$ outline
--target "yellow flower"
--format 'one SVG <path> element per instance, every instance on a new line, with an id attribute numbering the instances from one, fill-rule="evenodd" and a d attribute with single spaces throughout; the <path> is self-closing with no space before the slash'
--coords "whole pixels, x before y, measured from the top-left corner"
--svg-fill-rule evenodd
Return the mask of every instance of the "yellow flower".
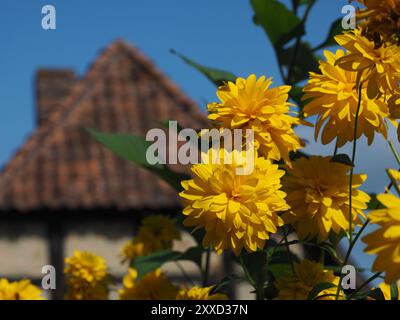
<path id="1" fill-rule="evenodd" d="M 171 248 L 174 240 L 178 240 L 181 238 L 179 230 L 177 228 L 174 220 L 164 215 L 153 215 L 143 219 L 142 224 L 136 237 L 140 242 L 144 243 L 145 249 L 144 247 L 145 254 L 147 254 L 158 251 L 169 249 Z"/>
<path id="2" fill-rule="evenodd" d="M 387 300 L 391 300 L 391 285 L 385 283 L 381 283 L 379 286 L 379 287 L 381 290 L 386 301 Z M 400 291 L 400 282 L 397 283 L 398 291 L 399 293 Z M 398 297 L 398 300 L 400 300 L 400 294 Z"/>
<path id="3" fill-rule="evenodd" d="M 173 242 L 175 240 L 180 240 L 181 238 L 180 232 L 176 226 L 175 221 L 169 217 L 164 215 L 153 215 L 143 219 L 142 224 L 138 231 L 137 235 L 133 240 L 128 242 L 123 248 L 121 253 L 123 258 L 123 262 L 131 260 L 139 256 L 145 256 L 158 251 L 166 250 L 172 248 Z"/>
<path id="4" fill-rule="evenodd" d="M 367 8 L 357 11 L 357 19 L 362 21 L 361 25 L 365 31 L 365 34 L 372 40 L 380 36 L 385 41 L 391 42 L 399 44 L 400 38 L 400 0 L 356 0 Z"/>
<path id="5" fill-rule="evenodd" d="M 286 195 L 281 189 L 280 179 L 285 172 L 278 169 L 278 165 L 273 165 L 270 161 L 256 155 L 254 161 L 254 170 L 248 175 L 237 175 L 237 170 L 240 166 L 240 155 L 237 151 L 231 152 L 225 151 L 225 159 L 233 159 L 232 164 L 224 163 L 221 150 L 221 164 L 203 163 L 192 166 L 194 176 L 192 180 L 181 181 L 184 191 L 179 194 L 184 200 L 185 207 L 182 213 L 187 216 L 184 222 L 185 226 L 193 226 L 205 229 L 205 236 L 203 240 L 203 246 L 207 247 L 211 246 L 220 255 L 227 247 L 232 249 L 235 254 L 239 255 L 243 247 L 250 252 L 255 251 L 259 248 L 263 248 L 266 240 L 269 239 L 269 233 L 275 233 L 278 227 L 283 225 L 283 220 L 278 216 L 278 212 L 283 211 L 289 208 L 284 199 Z M 206 156 L 210 157 L 211 149 Z"/>
<path id="6" fill-rule="evenodd" d="M 19 281 L 10 282 L 6 279 L 2 278 L 4 279 L 0 279 L 0 300 L 43 300 L 43 297 L 41 295 L 42 292 L 39 288 L 32 284 L 30 280 L 26 279 Z"/>
<path id="7" fill-rule="evenodd" d="M 189 289 L 184 288 L 180 290 L 176 298 L 178 300 L 228 300 L 228 297 L 224 294 L 219 293 L 211 294 L 210 293 L 213 288 L 213 286 L 207 287 L 200 287 L 196 286 Z"/>
<path id="8" fill-rule="evenodd" d="M 301 158 L 295 161 L 293 165 L 293 169 L 288 169 L 288 175 L 283 178 L 284 191 L 288 194 L 287 201 L 291 209 L 283 215 L 285 223 L 291 223 L 295 228 L 300 238 L 304 239 L 317 238 L 318 241 L 323 241 L 327 239 L 331 230 L 338 234 L 342 230 L 349 231 L 349 174 L 350 167 L 341 163 L 331 162 L 331 157 L 312 156 L 308 158 Z M 367 194 L 358 189 L 366 179 L 367 175 L 353 174 L 352 197 L 352 218 L 353 224 L 361 224 L 360 216 L 364 217 L 362 210 L 366 209 L 370 198 Z"/>
<path id="9" fill-rule="evenodd" d="M 73 256 L 65 259 L 66 266 L 64 270 L 66 277 L 66 283 L 68 287 L 68 291 L 66 297 L 67 299 L 84 300 L 102 300 L 107 299 L 108 293 L 107 283 L 109 277 L 105 260 L 101 257 L 86 251 L 83 252 L 79 251 L 75 251 Z"/>
<path id="10" fill-rule="evenodd" d="M 377 196 L 377 198 L 386 208 L 373 211 L 369 213 L 369 218 L 371 222 L 380 225 L 379 229 L 365 236 L 363 240 L 367 245 L 365 251 L 370 254 L 376 254 L 377 256 L 373 266 L 373 271 L 378 271 L 385 272 L 385 283 L 390 284 L 400 279 L 400 199 L 392 194 L 382 194 Z"/>
<path id="11" fill-rule="evenodd" d="M 136 270 L 130 268 L 127 275 L 123 278 L 123 289 L 119 290 L 119 296 L 121 300 L 174 300 L 179 290 L 179 288 L 173 285 L 158 268 L 156 271 L 147 274 L 137 282 L 137 274 Z"/>
<path id="12" fill-rule="evenodd" d="M 145 244 L 136 239 L 132 240 L 127 242 L 126 243 L 122 249 L 121 254 L 122 258 L 122 262 L 128 262 L 138 257 L 146 255 L 144 250 Z"/>
<path id="13" fill-rule="evenodd" d="M 337 137 L 338 147 L 343 146 L 346 142 L 354 140 L 354 133 L 355 119 L 358 103 L 358 93 L 356 87 L 356 73 L 345 70 L 335 65 L 336 61 L 345 56 L 343 50 L 339 50 L 334 54 L 328 51 L 324 52 L 327 61 L 321 61 L 319 67 L 322 74 L 310 73 L 311 77 L 308 84 L 304 89 L 305 93 L 303 100 L 311 100 L 304 108 L 304 113 L 305 117 L 310 117 L 318 114 L 317 123 L 315 129 L 315 139 L 316 141 L 322 126 L 323 128 L 321 137 L 323 144 L 327 144 Z M 361 97 L 361 106 L 359 111 L 358 124 L 357 139 L 362 135 L 366 136 L 370 145 L 373 141 L 375 132 L 382 134 L 386 139 L 387 135 L 387 130 L 385 119 L 388 115 L 388 107 L 383 98 L 370 100 L 367 95 L 367 90 L 364 86 Z"/>
<path id="14" fill-rule="evenodd" d="M 390 117 L 392 119 L 400 119 L 400 90 L 396 90 L 389 99 L 388 101 Z"/>
<path id="15" fill-rule="evenodd" d="M 105 283 L 101 283 L 94 286 L 80 286 L 72 287 L 74 286 L 69 286 L 67 292 L 65 296 L 65 300 L 107 300 L 109 291 L 107 286 Z"/>
<path id="16" fill-rule="evenodd" d="M 357 72 L 357 88 L 360 82 L 368 82 L 367 87 L 368 98 L 373 99 L 382 95 L 389 95 L 395 91 L 398 87 L 398 83 L 400 79 L 400 46 L 385 44 L 377 48 L 374 43 L 362 35 L 361 29 L 355 29 L 354 31 L 345 33 L 335 37 L 337 43 L 345 48 L 349 53 L 339 59 L 335 62 L 342 68 L 349 71 L 353 71 Z"/>
<path id="17" fill-rule="evenodd" d="M 289 115 L 291 105 L 288 101 L 288 93 L 292 87 L 288 86 L 282 86 L 274 88 L 269 88 L 272 83 L 272 78 L 267 79 L 263 76 L 257 79 L 253 73 L 247 79 L 241 78 L 236 78 L 236 83 L 228 82 L 225 85 L 218 88 L 217 95 L 221 102 L 208 104 L 208 110 L 210 111 L 209 118 L 214 120 L 224 128 L 233 129 L 254 129 L 255 147 L 263 157 L 279 160 L 282 158 L 287 162 L 289 161 L 289 152 L 298 150 L 303 146 L 302 142 L 293 130 L 293 126 L 300 123 L 299 119 Z"/>
<path id="18" fill-rule="evenodd" d="M 389 111 L 389 119 L 394 126 L 397 127 L 397 134 L 399 142 L 400 140 L 400 127 L 396 121 L 400 119 L 400 87 L 399 89 L 395 91 L 389 99 L 388 101 Z"/>
<path id="19" fill-rule="evenodd" d="M 280 300 L 307 300 L 308 296 L 313 288 L 320 283 L 331 283 L 337 286 L 321 291 L 315 299 L 326 300 L 335 300 L 336 298 L 337 287 L 339 283 L 339 277 L 335 276 L 331 270 L 324 270 L 323 265 L 309 260 L 303 260 L 302 262 L 294 264 L 294 274 L 278 279 L 276 285 L 279 292 L 277 299 Z M 341 290 L 339 293 L 339 299 L 343 299 L 344 295 Z"/>

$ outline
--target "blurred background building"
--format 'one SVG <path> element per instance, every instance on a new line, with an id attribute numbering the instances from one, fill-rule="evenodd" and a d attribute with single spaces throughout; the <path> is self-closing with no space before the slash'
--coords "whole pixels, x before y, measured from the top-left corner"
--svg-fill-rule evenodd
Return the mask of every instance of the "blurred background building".
<path id="1" fill-rule="evenodd" d="M 15 280 L 26 276 L 40 284 L 42 266 L 48 264 L 55 265 L 57 272 L 57 290 L 53 292 L 55 299 L 63 296 L 63 260 L 75 250 L 88 250 L 105 257 L 114 277 L 119 281 L 127 269 L 127 265 L 121 265 L 118 255 L 124 243 L 133 236 L 141 218 L 152 213 L 175 215 L 180 209 L 180 203 L 175 191 L 164 182 L 144 170 L 118 157 L 95 141 L 85 129 L 93 128 L 103 132 L 117 132 L 144 135 L 150 129 L 161 126 L 162 121 L 173 119 L 185 127 L 200 128 L 209 127 L 207 118 L 193 102 L 189 99 L 145 57 L 135 47 L 118 40 L 102 52 L 84 77 L 77 79 L 73 70 L 41 69 L 36 74 L 36 104 L 37 128 L 5 167 L 0 176 L 0 276 Z M 214 276 L 218 276 L 218 272 L 223 266 L 214 258 Z M 176 245 L 181 248 L 190 246 L 190 236 Z M 180 278 L 179 270 L 169 269 L 171 275 Z"/>

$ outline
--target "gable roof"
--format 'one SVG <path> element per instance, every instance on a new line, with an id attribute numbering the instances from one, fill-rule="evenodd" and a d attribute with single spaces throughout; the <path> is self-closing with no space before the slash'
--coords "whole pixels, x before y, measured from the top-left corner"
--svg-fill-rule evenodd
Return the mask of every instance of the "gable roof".
<path id="1" fill-rule="evenodd" d="M 93 128 L 105 132 L 120 132 L 143 135 L 152 127 L 160 127 L 159 121 L 172 119 L 176 120 L 185 127 L 202 128 L 209 125 L 206 117 L 193 102 L 184 95 L 178 88 L 135 48 L 122 41 L 116 41 L 102 52 L 85 76 L 74 84 L 70 92 L 50 115 L 48 120 L 39 126 L 6 166 L 0 175 L 0 211 L 22 211 L 76 209 L 84 210 L 113 208 L 123 210 L 150 208 L 158 209 L 178 207 L 179 203 L 176 193 L 167 184 L 144 170 L 120 159 L 98 143 L 88 134 L 85 128 Z"/>

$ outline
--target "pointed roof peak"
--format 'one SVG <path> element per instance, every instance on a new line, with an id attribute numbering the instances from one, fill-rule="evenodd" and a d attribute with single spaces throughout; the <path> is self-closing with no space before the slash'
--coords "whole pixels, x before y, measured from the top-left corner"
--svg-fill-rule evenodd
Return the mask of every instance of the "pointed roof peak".
<path id="1" fill-rule="evenodd" d="M 134 133 L 143 135 L 157 123 L 162 120 L 177 119 L 183 126 L 201 128 L 209 125 L 206 117 L 191 100 L 146 57 L 137 48 L 123 40 L 118 39 L 103 50 L 84 76 L 76 81 L 68 94 L 50 115 L 46 122 L 39 126 L 6 166 L 0 176 L 0 211 L 14 210 L 23 211 L 45 208 L 91 208 L 96 206 L 107 207 L 141 208 L 148 206 L 164 207 L 178 204 L 176 196 L 166 185 L 155 177 L 148 177 L 148 173 L 119 159 L 103 148 L 88 135 L 85 128 L 95 128 L 101 131 Z M 142 193 L 148 188 L 148 195 Z M 158 197 L 160 201 L 154 201 L 154 197 Z"/>

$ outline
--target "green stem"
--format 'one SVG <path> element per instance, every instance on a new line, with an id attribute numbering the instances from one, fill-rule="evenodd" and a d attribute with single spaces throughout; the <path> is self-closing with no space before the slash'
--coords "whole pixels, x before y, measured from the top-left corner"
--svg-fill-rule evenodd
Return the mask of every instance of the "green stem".
<path id="1" fill-rule="evenodd" d="M 376 273 L 362 284 L 361 286 L 349 295 L 347 299 L 350 300 L 361 290 L 371 282 L 377 278 L 381 276 L 382 272 L 378 272 Z"/>
<path id="2" fill-rule="evenodd" d="M 247 268 L 244 263 L 243 258 L 240 254 L 238 258 L 240 263 L 240 264 L 242 268 L 246 278 L 251 285 L 255 288 L 256 288 L 256 286 L 250 274 L 247 269 Z"/>
<path id="3" fill-rule="evenodd" d="M 189 283 L 193 286 L 195 286 L 195 284 L 193 280 L 191 279 L 182 266 L 179 262 L 180 261 L 175 261 L 175 262 L 177 266 L 188 283 Z"/>
<path id="4" fill-rule="evenodd" d="M 255 290 L 256 296 L 256 300 L 264 300 L 265 298 L 265 294 L 264 287 L 266 275 L 267 275 L 269 258 L 268 254 L 267 253 L 265 263 L 263 263 L 260 267 L 262 271 L 260 277 L 256 279 L 255 280 L 249 272 L 243 260 L 243 258 L 241 254 L 238 258 L 244 272 L 246 278 Z"/>
<path id="5" fill-rule="evenodd" d="M 351 166 L 349 178 L 349 248 L 346 254 L 346 257 L 342 266 L 346 265 L 349 258 L 352 250 L 361 233 L 359 232 L 357 237 L 353 243 L 353 233 L 352 228 L 353 230 L 352 221 L 353 216 L 352 213 L 352 190 L 353 176 L 355 164 L 356 151 L 357 147 L 357 140 L 358 122 L 359 114 L 361 106 L 362 98 L 362 89 L 363 83 L 360 83 L 358 90 L 358 102 L 355 117 L 353 140 L 352 156 L 351 161 L 352 166 Z M 336 296 L 336 301 L 339 297 L 340 291 L 342 288 L 342 283 L 343 276 L 341 272 L 339 282 L 337 289 Z M 361 230 L 359 231 L 364 231 L 365 227 Z"/>
<path id="6" fill-rule="evenodd" d="M 386 169 L 387 174 L 389 177 L 391 181 L 391 186 L 392 188 L 393 186 L 400 197 L 400 189 L 395 178 L 392 175 L 389 170 L 390 169 Z"/>
<path id="7" fill-rule="evenodd" d="M 337 138 L 335 143 L 334 154 L 332 155 L 336 156 L 338 151 L 338 138 Z"/>
<path id="8" fill-rule="evenodd" d="M 283 233 L 287 254 L 288 260 L 290 263 L 293 274 L 295 273 L 294 265 L 292 260 L 291 257 L 291 253 L 288 239 L 287 234 L 287 232 L 285 226 L 282 227 Z"/>
<path id="9" fill-rule="evenodd" d="M 288 69 L 288 73 L 286 79 L 286 84 L 291 85 L 293 84 L 292 80 L 292 76 L 297 59 L 298 54 L 300 47 L 301 42 L 302 34 L 299 34 L 296 39 L 292 60 Z M 308 5 L 306 9 L 302 20 L 300 23 L 304 26 L 307 20 L 308 16 L 311 11 L 312 8 L 316 2 L 315 0 L 312 0 Z"/>
<path id="10" fill-rule="evenodd" d="M 292 6 L 294 14 L 297 15 L 298 5 L 297 1 L 296 0 L 292 0 Z"/>
<path id="11" fill-rule="evenodd" d="M 344 261 L 342 265 L 343 266 L 347 265 L 348 262 L 352 251 L 355 245 L 363 232 L 371 220 L 367 219 L 356 235 L 357 236 L 353 239 L 355 240 L 351 242 L 347 251 Z M 343 275 L 344 274 L 340 273 L 339 282 L 336 294 L 336 301 L 338 298 L 340 293 L 342 280 L 343 280 Z"/>
<path id="12" fill-rule="evenodd" d="M 206 287 L 208 284 L 209 275 L 210 261 L 211 253 L 211 249 L 209 248 L 206 254 L 206 258 L 204 271 L 203 276 L 203 287 Z"/>
<path id="13" fill-rule="evenodd" d="M 367 219 L 356 235 L 353 242 L 351 243 L 347 251 L 344 261 L 343 265 L 346 265 L 350 257 L 352 251 L 359 238 L 371 220 Z"/>
<path id="14" fill-rule="evenodd" d="M 349 181 L 349 239 L 351 245 L 352 239 L 352 186 L 354 169 L 355 165 L 355 161 L 357 145 L 357 138 L 358 124 L 359 112 L 361 107 L 362 97 L 362 84 L 363 86 L 362 82 L 359 86 L 358 91 L 358 103 L 356 112 L 355 117 L 354 131 L 353 140 L 353 146 L 351 162 L 352 166 L 350 170 Z"/>
<path id="15" fill-rule="evenodd" d="M 388 140 L 388 143 L 394 156 L 395 156 L 396 162 L 397 160 L 398 165 L 400 165 L 400 157 L 395 147 L 394 146 L 393 142 L 390 140 Z"/>
<path id="16" fill-rule="evenodd" d="M 263 268 L 263 272 L 262 272 L 260 280 L 258 284 L 257 285 L 257 300 L 264 300 L 265 296 L 264 286 L 266 273 L 267 271 L 268 262 L 266 260 L 266 262 Z"/>

